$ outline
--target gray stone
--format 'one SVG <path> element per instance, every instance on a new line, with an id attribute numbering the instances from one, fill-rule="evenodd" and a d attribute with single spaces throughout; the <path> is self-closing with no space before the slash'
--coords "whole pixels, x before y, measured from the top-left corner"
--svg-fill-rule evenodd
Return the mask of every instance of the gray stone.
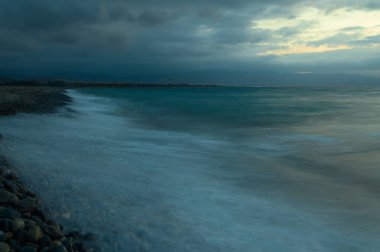
<path id="1" fill-rule="evenodd" d="M 23 246 L 24 245 L 16 240 L 12 239 L 9 241 L 10 248 L 16 251 L 19 251 Z"/>
<path id="2" fill-rule="evenodd" d="M 5 178 L 11 180 L 17 179 L 17 175 L 14 171 L 10 170 L 7 170 L 5 173 Z"/>
<path id="3" fill-rule="evenodd" d="M 0 231 L 0 242 L 1 242 L 5 241 L 6 237 L 6 233 L 2 231 Z"/>
<path id="4" fill-rule="evenodd" d="M 31 246 L 25 246 L 21 248 L 20 252 L 37 252 L 37 249 Z"/>
<path id="5" fill-rule="evenodd" d="M 0 219 L 0 230 L 6 233 L 7 232 L 10 230 L 10 222 L 12 222 L 8 219 Z"/>
<path id="6" fill-rule="evenodd" d="M 31 242 L 33 243 L 37 243 L 43 236 L 43 234 L 39 226 L 31 223 L 28 224 L 25 229 L 26 233 L 26 239 Z"/>
<path id="7" fill-rule="evenodd" d="M 0 188 L 0 204 L 11 203 L 16 203 L 18 201 L 18 197 L 14 194 L 9 192 L 3 188 Z"/>
<path id="8" fill-rule="evenodd" d="M 26 243 L 27 238 L 26 235 L 26 231 L 24 230 L 18 230 L 15 234 L 15 239 L 20 242 L 22 243 Z"/>
<path id="9" fill-rule="evenodd" d="M 17 202 L 17 206 L 18 206 L 25 209 L 29 210 L 33 210 L 37 208 L 38 208 L 38 202 L 35 198 L 29 197 L 25 197 L 27 198 L 22 199 Z"/>
<path id="10" fill-rule="evenodd" d="M 8 191 L 12 192 L 13 193 L 17 193 L 18 189 L 18 185 L 15 181 L 11 180 L 4 180 L 3 183 Z"/>
<path id="11" fill-rule="evenodd" d="M 23 219 L 21 218 L 16 218 L 12 220 L 11 223 L 10 227 L 13 232 L 16 232 L 21 229 L 24 229 L 25 225 L 25 223 Z"/>
<path id="12" fill-rule="evenodd" d="M 56 246 L 50 249 L 49 252 L 67 252 L 67 249 L 62 245 L 58 245 L 60 246 Z"/>
<path id="13" fill-rule="evenodd" d="M 4 242 L 0 242 L 0 252 L 9 252 L 10 250 L 10 248 L 8 244 Z"/>
<path id="14" fill-rule="evenodd" d="M 52 243 L 51 239 L 48 235 L 44 235 L 46 236 L 43 236 L 39 242 L 40 247 L 46 247 L 50 246 L 51 242 Z"/>
<path id="15" fill-rule="evenodd" d="M 22 215 L 19 212 L 10 208 L 2 207 L 0 207 L 0 218 L 4 218 L 13 219 L 20 217 Z"/>
<path id="16" fill-rule="evenodd" d="M 49 235 L 52 239 L 59 239 L 63 237 L 64 235 L 64 234 L 60 229 L 59 227 L 50 225 L 43 225 L 42 227 L 44 232 Z"/>

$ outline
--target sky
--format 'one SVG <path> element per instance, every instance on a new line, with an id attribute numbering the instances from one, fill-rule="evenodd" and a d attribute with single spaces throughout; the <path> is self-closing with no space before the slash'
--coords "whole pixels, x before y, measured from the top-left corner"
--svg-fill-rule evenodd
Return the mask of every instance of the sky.
<path id="1" fill-rule="evenodd" d="M 356 0 L 313 1 L 287 0 L 185 0 L 30 0 L 0 0 L 0 78 L 40 79 L 59 79 L 97 81 L 120 81 L 174 83 L 173 82 L 249 85 L 315 84 L 319 85 L 346 84 L 380 84 L 380 1 Z"/>

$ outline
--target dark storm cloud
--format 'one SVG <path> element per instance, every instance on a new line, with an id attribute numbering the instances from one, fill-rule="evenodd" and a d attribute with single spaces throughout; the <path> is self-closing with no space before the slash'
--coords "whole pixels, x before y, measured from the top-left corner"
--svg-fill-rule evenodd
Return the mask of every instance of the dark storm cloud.
<path id="1" fill-rule="evenodd" d="M 260 45 L 270 42 L 281 42 L 284 37 L 293 36 L 313 24 L 307 23 L 291 27 L 285 27 L 275 33 L 253 27 L 253 21 L 261 19 L 284 17 L 291 19 L 295 14 L 296 7 L 306 5 L 321 6 L 328 11 L 343 7 L 366 9 L 380 8 L 379 4 L 373 1 L 321 1 L 317 3 L 307 0 L 270 0 L 266 1 L 252 0 L 194 0 L 190 1 L 168 0 L 157 1 L 149 0 L 81 0 L 0 0 L 0 60 L 1 74 L 6 75 L 18 74 L 26 76 L 101 79 L 127 79 L 131 76 L 152 76 L 141 79 L 148 81 L 169 78 L 177 81 L 181 77 L 173 78 L 169 76 L 185 76 L 185 73 L 196 73 L 203 78 L 194 79 L 206 81 L 218 80 L 222 72 L 231 73 L 231 77 L 223 76 L 227 79 L 236 80 L 241 76 L 248 76 L 247 80 L 263 80 L 271 75 L 259 73 L 282 72 L 288 68 L 283 64 L 278 64 L 277 57 L 258 57 Z M 346 38 L 336 35 L 322 42 L 334 44 Z M 379 43 L 375 36 L 366 38 L 367 42 Z"/>
<path id="2" fill-rule="evenodd" d="M 154 1 L 109 1 L 91 0 L 77 1 L 69 0 L 65 1 L 51 0 L 30 0 L 16 1 L 0 0 L 0 28 L 3 39 L 11 41 L 18 40 L 20 46 L 5 46 L 0 48 L 2 51 L 19 50 L 24 51 L 29 48 L 44 47 L 45 43 L 54 44 L 92 43 L 88 37 L 92 35 L 94 40 L 109 41 L 112 47 L 112 38 L 117 38 L 121 43 L 123 38 L 127 40 L 137 36 L 141 33 L 151 33 L 154 37 L 159 27 L 154 30 L 145 30 L 144 26 L 157 26 L 172 22 L 178 22 L 177 26 L 163 27 L 161 32 L 167 32 L 164 28 L 170 28 L 173 34 L 181 33 L 185 31 L 193 33 L 195 28 L 203 22 L 209 23 L 213 26 L 218 26 L 220 34 L 224 34 L 224 40 L 230 40 L 235 35 L 239 37 L 248 36 L 241 32 L 240 36 L 235 32 L 231 34 L 225 34 L 225 32 L 236 30 L 247 24 L 247 19 L 259 15 L 264 6 L 260 2 L 248 1 L 162 1 L 158 4 Z M 295 1 L 279 1 L 282 4 Z M 246 6 L 251 6 L 248 11 L 243 10 Z M 235 24 L 238 19 L 240 24 Z M 228 26 L 224 31 L 223 26 Z M 21 48 L 23 43 L 26 48 Z"/>

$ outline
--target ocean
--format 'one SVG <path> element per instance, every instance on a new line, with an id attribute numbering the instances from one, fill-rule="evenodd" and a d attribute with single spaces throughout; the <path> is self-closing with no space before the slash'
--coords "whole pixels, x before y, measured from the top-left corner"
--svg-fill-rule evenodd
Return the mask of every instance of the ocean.
<path id="1" fill-rule="evenodd" d="M 23 181 L 41 196 L 44 206 L 50 214 L 68 228 L 95 233 L 97 250 L 110 252 L 139 251 L 171 252 L 186 251 L 242 251 L 247 252 L 266 251 L 379 251 L 380 245 L 380 88 L 251 88 L 217 87 L 193 88 L 162 88 L 102 88 L 66 90 L 74 101 L 54 114 L 22 114 L 0 118 L 1 141 L 0 150 L 12 163 Z"/>

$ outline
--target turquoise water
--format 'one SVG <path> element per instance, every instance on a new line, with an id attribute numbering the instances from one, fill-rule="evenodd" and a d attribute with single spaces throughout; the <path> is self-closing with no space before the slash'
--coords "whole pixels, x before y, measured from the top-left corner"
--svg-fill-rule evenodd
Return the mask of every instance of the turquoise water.
<path id="1" fill-rule="evenodd" d="M 377 251 L 380 246 L 380 89 L 222 88 L 165 88 L 91 89 L 69 90 L 68 94 L 73 97 L 73 104 L 53 115 L 38 115 L 24 114 L 0 119 L 1 132 L 4 137 L 1 149 L 16 166 L 24 179 L 41 195 L 52 214 L 67 226 L 96 233 L 100 251 Z"/>
<path id="2" fill-rule="evenodd" d="M 338 90 L 332 93 L 328 90 L 297 89 L 293 88 L 231 88 L 221 87 L 219 88 L 140 88 L 124 90 L 120 89 L 83 89 L 87 93 L 119 99 L 126 102 L 121 110 L 127 115 L 136 116 L 138 120 L 142 121 L 155 127 L 162 127 L 174 130 L 195 130 L 237 128 L 277 127 L 293 125 L 311 119 L 319 119 L 323 116 L 328 116 L 337 108 L 351 108 L 353 104 L 349 104 L 345 93 Z"/>

